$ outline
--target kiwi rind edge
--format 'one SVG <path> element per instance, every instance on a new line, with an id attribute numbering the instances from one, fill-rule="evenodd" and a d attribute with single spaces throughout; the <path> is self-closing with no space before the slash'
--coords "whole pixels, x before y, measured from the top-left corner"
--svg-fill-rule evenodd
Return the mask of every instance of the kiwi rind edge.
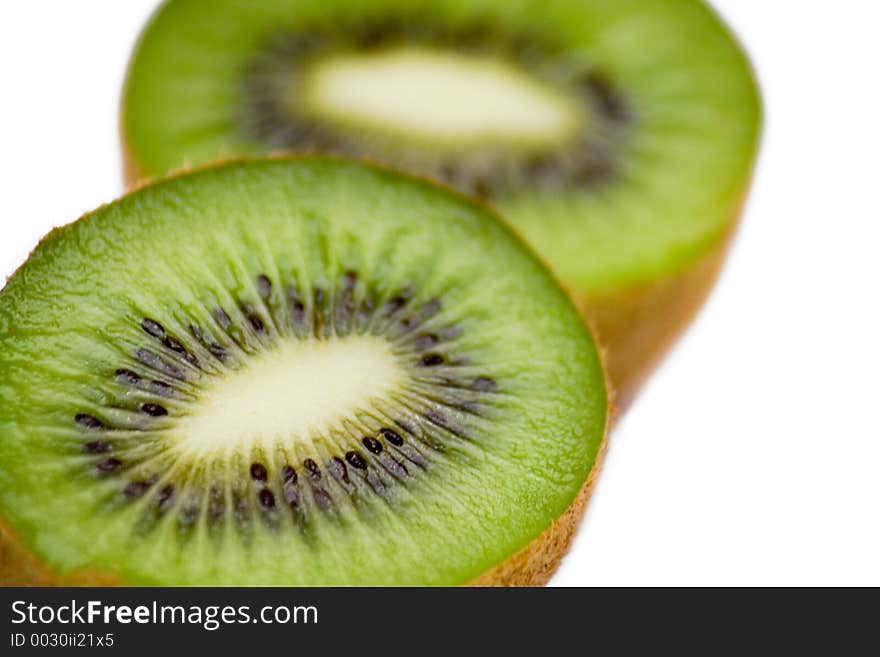
<path id="1" fill-rule="evenodd" d="M 702 256 L 683 270 L 643 285 L 624 288 L 599 295 L 581 295 L 568 291 L 582 315 L 588 320 L 594 335 L 598 337 L 608 378 L 615 391 L 615 403 L 618 410 L 625 411 L 637 395 L 640 389 L 699 312 L 715 285 L 738 227 L 741 211 L 737 209 L 722 234 Z"/>
<path id="2" fill-rule="evenodd" d="M 605 424 L 602 438 L 593 464 L 585 482 L 570 504 L 543 532 L 505 560 L 463 585 L 477 587 L 537 587 L 546 585 L 555 573 L 568 550 L 589 502 L 607 450 L 609 431 L 617 416 L 616 389 L 609 376 L 608 353 L 603 344 L 599 342 L 593 320 L 587 316 L 584 323 L 595 344 L 605 383 Z M 109 570 L 93 569 L 80 569 L 65 573 L 57 572 L 26 545 L 12 526 L 0 514 L 0 587 L 24 586 L 37 587 L 72 586 L 99 587 L 128 585 L 119 575 Z M 219 159 L 211 164 L 194 167 L 185 166 L 164 176 L 143 179 L 136 176 L 137 166 L 124 149 L 123 162 L 128 193 L 191 173 L 249 161 L 291 161 L 313 158 L 314 154 L 292 154 L 284 152 L 260 156 L 241 156 L 229 159 Z M 363 160 L 365 164 L 443 188 L 447 192 L 477 206 L 500 221 L 514 237 L 524 243 L 523 238 L 488 205 L 465 195 L 446 185 L 408 172 L 400 172 L 380 163 Z M 321 153 L 318 158 L 325 160 L 345 160 Z M 41 240 L 40 245 L 52 236 L 54 229 Z M 572 302 L 580 311 L 581 307 L 572 297 Z M 542 261 L 548 271 L 552 271 L 546 263 Z"/>

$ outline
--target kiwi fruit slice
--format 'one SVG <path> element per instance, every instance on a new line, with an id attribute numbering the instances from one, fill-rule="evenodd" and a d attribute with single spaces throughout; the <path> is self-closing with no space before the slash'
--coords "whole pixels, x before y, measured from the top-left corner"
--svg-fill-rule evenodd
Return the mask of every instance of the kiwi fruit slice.
<path id="1" fill-rule="evenodd" d="M 226 164 L 156 182 L 49 234 L 0 293 L 0 577 L 4 583 L 101 582 L 176 585 L 369 585 L 536 584 L 545 582 L 565 550 L 589 489 L 587 482 L 603 443 L 607 413 L 604 374 L 592 339 L 570 300 L 541 262 L 495 217 L 471 201 L 429 183 L 366 166 L 323 158 L 278 159 Z"/>
<path id="2" fill-rule="evenodd" d="M 608 352 L 607 369 L 624 406 L 701 304 L 713 284 L 746 192 L 759 138 L 760 111 L 758 95 L 748 61 L 728 30 L 702 1 L 683 0 L 170 0 L 159 9 L 142 35 L 131 62 L 123 99 L 122 129 L 127 176 L 131 182 L 231 155 L 284 151 L 318 151 L 371 160 L 434 178 L 491 203 L 552 267 L 596 328 Z"/>

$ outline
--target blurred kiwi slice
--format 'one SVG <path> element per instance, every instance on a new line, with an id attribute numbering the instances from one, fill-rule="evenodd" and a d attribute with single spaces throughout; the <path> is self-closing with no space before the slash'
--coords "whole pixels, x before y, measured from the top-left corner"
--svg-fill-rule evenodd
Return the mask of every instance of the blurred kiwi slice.
<path id="1" fill-rule="evenodd" d="M 49 235 L 0 293 L 0 583 L 104 583 L 180 585 L 369 585 L 538 584 L 546 582 L 564 552 L 587 497 L 606 427 L 606 388 L 595 346 L 576 309 L 547 270 L 503 224 L 471 201 L 431 184 L 355 164 L 312 158 L 226 164 L 150 185 Z"/>
<path id="2" fill-rule="evenodd" d="M 702 1 L 688 0 L 170 0 L 160 8 L 144 32 L 132 60 L 124 95 L 122 127 L 128 180 L 132 181 L 232 155 L 280 151 L 320 151 L 373 160 L 439 180 L 492 203 L 554 269 L 598 330 L 608 352 L 609 372 L 623 406 L 696 312 L 713 283 L 746 193 L 759 136 L 759 98 L 747 59 L 727 29 Z"/>

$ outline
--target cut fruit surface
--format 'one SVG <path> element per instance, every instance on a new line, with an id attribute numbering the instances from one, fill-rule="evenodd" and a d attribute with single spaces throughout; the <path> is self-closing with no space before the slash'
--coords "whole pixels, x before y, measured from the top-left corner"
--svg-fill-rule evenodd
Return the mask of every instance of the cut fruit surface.
<path id="1" fill-rule="evenodd" d="M 760 102 L 750 65 L 735 39 L 702 0 L 171 0 L 153 16 L 132 58 L 123 99 L 122 134 L 127 177 L 132 182 L 230 155 L 286 151 L 325 152 L 384 164 L 439 180 L 489 202 L 546 261 L 573 295 L 606 347 L 608 374 L 624 406 L 694 315 L 713 286 L 748 188 L 760 132 Z"/>
<path id="2" fill-rule="evenodd" d="M 124 99 L 123 131 L 133 176 L 157 176 L 185 164 L 206 163 L 222 156 L 290 149 L 364 157 L 444 181 L 464 192 L 488 198 L 578 293 L 594 294 L 668 277 L 690 266 L 722 238 L 744 194 L 756 149 L 760 113 L 756 89 L 745 56 L 717 17 L 699 0 L 510 0 L 371 0 L 170 0 L 158 11 L 141 39 L 130 68 Z"/>
<path id="3" fill-rule="evenodd" d="M 228 164 L 150 185 L 49 235 L 0 294 L 0 540 L 16 533 L 17 550 L 0 549 L 5 558 L 22 550 L 53 573 L 98 572 L 131 584 L 200 585 L 277 585 L 462 584 L 504 563 L 538 538 L 576 499 L 596 461 L 606 424 L 606 388 L 595 348 L 575 309 L 550 274 L 501 223 L 471 202 L 426 183 L 367 167 L 319 158 Z M 7 573 L 15 565 L 0 559 L 0 582 Z"/>

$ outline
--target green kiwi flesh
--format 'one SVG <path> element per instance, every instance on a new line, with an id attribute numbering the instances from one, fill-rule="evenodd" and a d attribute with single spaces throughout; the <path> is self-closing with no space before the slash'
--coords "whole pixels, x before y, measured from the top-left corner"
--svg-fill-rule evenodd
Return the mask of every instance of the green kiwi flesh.
<path id="1" fill-rule="evenodd" d="M 185 165 L 209 162 L 225 156 L 281 150 L 318 151 L 373 160 L 444 181 L 463 192 L 488 199 L 527 240 L 578 296 L 591 297 L 648 284 L 691 268 L 727 235 L 746 191 L 757 146 L 760 118 L 758 95 L 747 59 L 727 29 L 700 0 L 172 0 L 162 5 L 143 34 L 132 60 L 124 96 L 123 131 L 131 177 L 153 177 Z"/>
<path id="2" fill-rule="evenodd" d="M 545 531 L 576 499 L 596 461 L 606 424 L 606 390 L 596 348 L 572 304 L 542 264 L 491 213 L 445 189 L 375 168 L 320 158 L 231 163 L 178 176 L 145 187 L 48 235 L 0 293 L 0 515 L 24 548 L 57 574 L 90 571 L 112 574 L 124 583 L 158 585 L 445 585 L 466 583 L 512 557 Z"/>

